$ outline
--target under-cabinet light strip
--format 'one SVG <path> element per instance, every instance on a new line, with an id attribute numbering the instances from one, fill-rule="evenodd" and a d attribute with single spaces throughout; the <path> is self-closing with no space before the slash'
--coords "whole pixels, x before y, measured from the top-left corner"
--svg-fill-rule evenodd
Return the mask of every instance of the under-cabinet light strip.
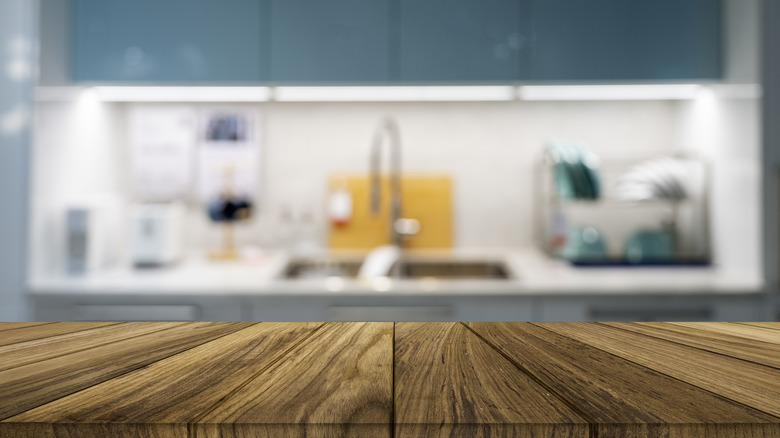
<path id="1" fill-rule="evenodd" d="M 705 86 L 696 84 L 637 84 L 633 85 L 551 85 L 491 86 L 285 86 L 276 87 L 255 86 L 112 86 L 80 87 L 37 87 L 36 99 L 40 101 L 74 100 L 83 90 L 93 90 L 98 99 L 108 102 L 264 102 L 272 101 L 287 102 L 394 102 L 449 101 L 507 101 L 516 100 L 533 101 L 678 100 L 694 99 Z M 761 94 L 761 87 L 753 84 L 735 85 L 716 85 L 710 86 L 715 91 L 723 89 L 723 97 L 734 98 L 758 98 Z"/>
<path id="2" fill-rule="evenodd" d="M 234 87 L 226 86 L 222 87 L 200 86 L 99 86 L 94 88 L 102 101 L 117 102 L 262 102 L 270 100 L 272 90 L 268 87 Z"/>
<path id="3" fill-rule="evenodd" d="M 344 101 L 507 101 L 515 99 L 515 87 L 511 86 L 346 86 L 342 87 L 277 87 L 274 91 L 274 100 L 284 102 Z"/>
<path id="4" fill-rule="evenodd" d="M 701 86 L 696 84 L 646 84 L 630 85 L 558 85 L 522 86 L 518 87 L 518 99 L 532 101 L 551 101 L 555 100 L 566 101 L 589 100 L 682 100 L 695 98 Z"/>

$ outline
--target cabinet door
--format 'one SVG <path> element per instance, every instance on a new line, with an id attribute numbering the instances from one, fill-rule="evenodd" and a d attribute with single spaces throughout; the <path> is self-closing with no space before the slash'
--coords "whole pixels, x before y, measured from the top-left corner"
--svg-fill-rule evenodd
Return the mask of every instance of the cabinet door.
<path id="1" fill-rule="evenodd" d="M 399 80 L 407 82 L 446 81 L 473 82 L 510 81 L 526 78 L 529 70 L 531 14 L 529 0 L 400 0 L 400 65 Z"/>
<path id="2" fill-rule="evenodd" d="M 75 52 L 74 75 L 77 81 L 153 82 L 253 82 L 267 78 L 268 39 L 267 0 L 76 0 L 74 19 Z"/>
<path id="3" fill-rule="evenodd" d="M 334 82 L 387 82 L 390 78 L 390 0 L 274 0 L 272 8 L 271 69 L 271 80 L 278 82 L 304 82 L 311 83 Z"/>
<path id="4" fill-rule="evenodd" d="M 720 1 L 709 0 L 534 0 L 533 7 L 534 21 L 533 80 L 676 80 L 718 78 L 720 74 Z"/>

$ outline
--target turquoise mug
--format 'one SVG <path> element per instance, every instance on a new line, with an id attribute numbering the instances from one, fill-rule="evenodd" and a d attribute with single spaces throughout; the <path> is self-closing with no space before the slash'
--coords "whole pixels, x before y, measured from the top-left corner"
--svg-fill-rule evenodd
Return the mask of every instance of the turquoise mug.
<path id="1" fill-rule="evenodd" d="M 602 260 L 608 257 L 605 240 L 601 232 L 593 226 L 574 227 L 568 234 L 566 242 L 559 252 L 559 256 L 565 259 L 577 261 L 588 260 Z"/>
<path id="2" fill-rule="evenodd" d="M 634 233 L 627 239 L 624 249 L 624 253 L 627 260 L 634 263 L 646 261 L 671 260 L 675 257 L 674 243 L 672 237 L 668 231 L 657 229 L 643 229 Z"/>

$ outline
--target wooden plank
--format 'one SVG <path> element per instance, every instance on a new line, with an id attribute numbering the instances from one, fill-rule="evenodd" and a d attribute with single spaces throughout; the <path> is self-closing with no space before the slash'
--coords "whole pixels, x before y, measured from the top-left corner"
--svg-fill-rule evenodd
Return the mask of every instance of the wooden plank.
<path id="1" fill-rule="evenodd" d="M 668 324 L 730 335 L 737 336 L 748 339 L 780 344 L 780 335 L 778 331 L 772 329 L 731 323 L 693 322 L 669 322 Z"/>
<path id="2" fill-rule="evenodd" d="M 0 371 L 88 349 L 167 328 L 169 326 L 161 326 L 157 323 L 138 322 L 136 323 L 121 323 L 110 325 L 98 325 L 94 328 L 17 343 L 0 347 Z"/>
<path id="3" fill-rule="evenodd" d="M 54 432 L 77 431 L 79 437 L 134 436 L 138 424 L 148 423 L 143 433 L 164 436 L 187 433 L 187 423 L 191 422 L 237 388 L 243 385 L 276 361 L 286 352 L 315 331 L 323 323 L 260 323 L 110 380 L 12 417 L 5 421 L 23 425 L 33 423 L 51 425 L 51 433 L 39 432 L 39 436 L 57 436 Z"/>
<path id="4" fill-rule="evenodd" d="M 112 423 L 95 424 L 73 423 L 52 424 L 48 423 L 0 423 L 0 436 L 16 438 L 44 438 L 48 437 L 57 438 L 115 438 L 188 438 L 186 425 L 126 424 L 121 428 L 121 434 L 116 434 L 117 427 Z"/>
<path id="5" fill-rule="evenodd" d="M 21 328 L 25 328 L 30 327 L 47 324 L 53 324 L 53 322 L 0 322 L 0 331 L 12 330 Z"/>
<path id="6" fill-rule="evenodd" d="M 0 365 L 16 364 L 0 373 L 0 437 L 208 437 L 389 436 L 394 429 L 396 436 L 518 436 L 681 437 L 780 437 L 780 418 L 771 408 L 776 408 L 780 370 L 758 363 L 775 361 L 778 345 L 748 338 L 755 329 L 764 338 L 773 328 L 728 323 L 691 328 L 681 324 L 660 324 L 398 323 L 341 323 L 282 323 L 125 323 L 109 326 L 89 322 L 92 328 L 0 346 Z M 36 360 L 25 364 L 24 351 Z"/>
<path id="7" fill-rule="evenodd" d="M 539 325 L 555 332 L 624 358 L 633 362 L 743 404 L 771 414 L 780 417 L 780 371 L 769 367 L 713 353 L 599 324 L 555 324 L 545 323 Z"/>
<path id="8" fill-rule="evenodd" d="M 393 323 L 328 323 L 311 337 L 269 368 L 225 398 L 220 404 L 197 421 L 192 430 L 198 437 L 244 437 L 269 436 L 315 436 L 389 436 L 392 416 L 393 360 Z"/>
<path id="9" fill-rule="evenodd" d="M 599 437 L 648 436 L 689 437 L 692 430 L 709 430 L 711 437 L 751 436 L 755 428 L 768 433 L 778 430 L 775 417 L 746 407 L 660 373 L 655 372 L 589 345 L 582 343 L 546 329 L 569 332 L 586 330 L 590 325 L 571 323 L 543 324 L 544 328 L 528 323 L 472 323 L 467 324 L 488 342 L 500 350 L 518 366 L 528 371 L 537 379 L 567 400 L 595 424 Z M 735 433 L 733 424 L 746 425 Z M 648 346 L 651 354 L 658 353 Z"/>
<path id="10" fill-rule="evenodd" d="M 780 322 L 739 322 L 739 324 L 752 326 L 771 329 L 776 330 L 780 330 Z"/>
<path id="11" fill-rule="evenodd" d="M 675 326 L 664 323 L 646 322 L 648 323 L 603 323 L 607 325 L 674 342 L 736 358 L 750 361 L 780 369 L 780 344 L 768 343 L 720 333 L 684 327 Z"/>
<path id="12" fill-rule="evenodd" d="M 670 438 L 674 437 L 687 438 L 780 438 L 780 429 L 777 425 L 767 424 L 730 424 L 726 423 L 708 424 L 704 423 L 696 424 L 676 424 L 651 423 L 647 424 L 619 425 L 599 425 L 597 438 Z"/>
<path id="13" fill-rule="evenodd" d="M 93 322 L 59 322 L 55 323 L 38 325 L 21 329 L 10 330 L 0 333 L 0 346 L 10 345 L 17 343 L 80 331 L 98 327 L 118 324 L 118 322 L 103 322 L 99 323 Z"/>
<path id="14" fill-rule="evenodd" d="M 246 327 L 247 323 L 155 323 L 162 327 L 159 331 L 138 336 L 118 342 L 93 348 L 6 370 L 0 372 L 0 419 L 4 419 L 150 364 L 164 358 Z"/>
<path id="15" fill-rule="evenodd" d="M 587 421 L 554 395 L 537 383 L 459 323 L 398 323 L 396 327 L 395 364 L 395 421 L 396 437 L 436 436 L 536 436 L 587 437 L 589 432 Z"/>

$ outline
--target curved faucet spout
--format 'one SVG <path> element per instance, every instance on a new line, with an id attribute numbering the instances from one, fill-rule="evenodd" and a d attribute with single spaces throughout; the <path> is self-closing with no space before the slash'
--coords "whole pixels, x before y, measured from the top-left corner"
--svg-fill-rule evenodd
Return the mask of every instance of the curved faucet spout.
<path id="1" fill-rule="evenodd" d="M 395 225 L 401 217 L 401 145 L 400 130 L 396 121 L 388 117 L 381 121 L 374 134 L 370 159 L 370 179 L 371 183 L 370 198 L 370 206 L 372 214 L 376 214 L 380 211 L 381 199 L 381 178 L 380 174 L 382 146 L 387 138 L 390 151 L 390 212 L 389 235 L 391 244 L 400 247 L 402 242 L 402 236 Z"/>

